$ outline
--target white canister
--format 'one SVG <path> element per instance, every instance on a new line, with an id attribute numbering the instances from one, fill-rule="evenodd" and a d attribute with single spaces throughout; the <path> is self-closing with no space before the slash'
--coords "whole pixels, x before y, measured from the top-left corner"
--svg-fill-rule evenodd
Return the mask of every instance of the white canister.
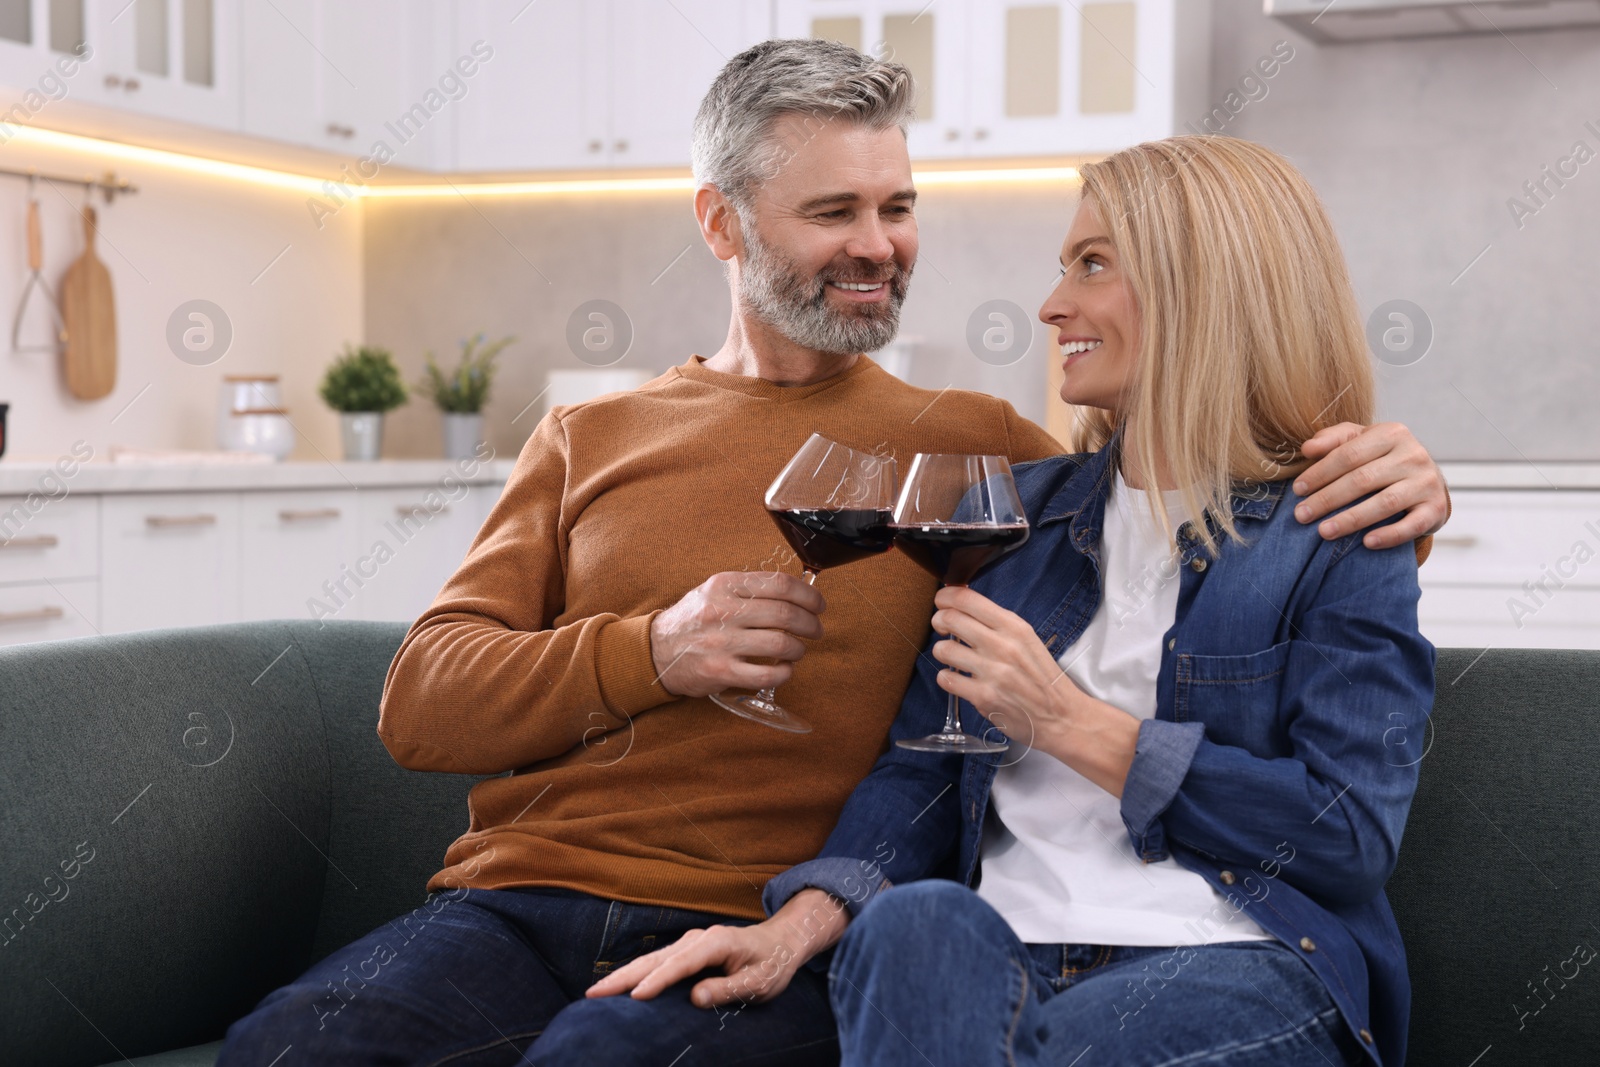
<path id="1" fill-rule="evenodd" d="M 241 448 L 230 441 L 235 428 L 234 412 L 252 409 L 279 408 L 282 402 L 278 375 L 240 375 L 223 377 L 219 394 L 217 416 L 217 441 L 220 448 L 229 451 L 255 451 Z"/>
<path id="2" fill-rule="evenodd" d="M 256 407 L 233 411 L 230 416 L 231 425 L 227 450 L 267 454 L 278 460 L 284 460 L 294 448 L 295 433 L 284 409 L 275 407 Z"/>

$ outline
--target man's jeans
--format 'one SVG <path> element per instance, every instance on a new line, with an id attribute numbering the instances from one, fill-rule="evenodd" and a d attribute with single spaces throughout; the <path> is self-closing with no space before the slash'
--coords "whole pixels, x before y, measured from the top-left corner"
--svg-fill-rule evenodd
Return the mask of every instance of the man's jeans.
<path id="1" fill-rule="evenodd" d="M 929 1064 L 1142 1067 L 1171 1064 L 1187 1067 L 1328 1067 L 1361 1062 L 1362 1052 L 1317 976 L 1295 955 L 1276 941 L 1233 942 L 1191 949 L 1022 944 L 997 912 L 973 891 L 951 881 L 928 880 L 890 888 L 869 904 L 847 930 L 832 964 L 831 989 L 844 1063 L 891 1067 Z"/>
<path id="2" fill-rule="evenodd" d="M 302 977 L 266 996 L 250 1015 L 231 1026 L 218 1065 L 293 1067 L 305 1064 L 449 1064 L 453 1067 L 510 1064 L 649 1064 L 657 1067 L 758 1062 L 762 1065 L 836 1063 L 837 1045 L 823 975 L 803 967 L 785 992 L 769 1003 L 701 1010 L 687 999 L 693 981 L 680 983 L 652 1000 L 637 1001 L 625 995 L 585 1001 L 584 990 L 629 959 L 675 941 L 686 931 L 714 924 L 744 925 L 743 921 L 705 913 L 614 902 L 560 888 L 514 888 L 498 890 L 463 889 L 431 894 L 424 906 L 383 926 L 314 965 Z"/>

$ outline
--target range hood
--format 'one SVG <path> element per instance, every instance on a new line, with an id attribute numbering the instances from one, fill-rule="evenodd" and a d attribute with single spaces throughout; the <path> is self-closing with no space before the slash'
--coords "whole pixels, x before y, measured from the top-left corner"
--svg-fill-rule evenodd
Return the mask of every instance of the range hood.
<path id="1" fill-rule="evenodd" d="M 1320 44 L 1386 39 L 1537 30 L 1600 25 L 1600 0 L 1398 0 L 1264 0 L 1264 13 L 1285 22 Z"/>

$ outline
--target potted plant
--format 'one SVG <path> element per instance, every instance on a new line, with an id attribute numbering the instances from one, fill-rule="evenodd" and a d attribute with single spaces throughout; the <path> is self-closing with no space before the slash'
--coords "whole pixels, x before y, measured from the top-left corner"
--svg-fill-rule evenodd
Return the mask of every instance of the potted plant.
<path id="1" fill-rule="evenodd" d="M 319 390 L 322 399 L 341 414 L 341 434 L 345 460 L 350 461 L 377 460 L 381 454 L 383 414 L 406 402 L 407 393 L 391 354 L 386 349 L 368 346 L 353 347 L 347 344 L 344 351 L 327 370 Z"/>
<path id="2" fill-rule="evenodd" d="M 442 433 L 445 459 L 465 459 L 473 457 L 484 438 L 482 409 L 489 396 L 498 354 L 516 339 L 510 335 L 488 343 L 485 332 L 460 340 L 461 356 L 454 369 L 447 373 L 438 364 L 431 350 L 426 353 L 425 377 L 415 386 L 421 394 L 432 398 L 442 413 Z"/>

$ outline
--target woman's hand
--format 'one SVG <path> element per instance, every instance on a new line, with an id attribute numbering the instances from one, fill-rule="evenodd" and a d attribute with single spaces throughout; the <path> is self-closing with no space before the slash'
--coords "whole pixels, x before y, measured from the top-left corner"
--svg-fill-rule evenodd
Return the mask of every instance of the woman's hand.
<path id="1" fill-rule="evenodd" d="M 1133 759 L 1138 733 L 1138 720 L 1122 710 L 1086 695 L 1067 675 L 1024 619 L 966 587 L 945 587 L 936 594 L 933 627 L 940 634 L 961 639 L 935 643 L 933 657 L 954 670 L 942 670 L 936 678 L 941 688 L 969 702 L 1012 740 L 1052 755 L 1119 798 Z"/>
<path id="2" fill-rule="evenodd" d="M 1311 522 L 1371 492 L 1376 495 L 1319 525 L 1319 533 L 1330 541 L 1403 512 L 1406 518 L 1366 535 L 1363 542 L 1368 548 L 1381 549 L 1406 543 L 1442 528 L 1449 514 L 1449 500 L 1442 474 L 1425 448 L 1402 423 L 1381 423 L 1366 427 L 1350 422 L 1325 428 L 1301 445 L 1303 455 L 1317 461 L 1296 479 L 1293 492 L 1307 498 L 1296 505 L 1295 517 L 1303 523 Z"/>
<path id="3" fill-rule="evenodd" d="M 764 922 L 748 926 L 717 926 L 690 931 L 671 945 L 639 957 L 591 986 L 585 996 L 592 998 L 631 992 L 634 999 L 651 999 L 669 987 L 709 968 L 723 969 L 725 976 L 705 978 L 691 989 L 691 1002 L 705 1009 L 736 1001 L 742 1004 L 770 1000 L 786 989 L 799 966 L 837 941 L 850 919 L 843 903 L 822 890 L 806 889 L 795 895 L 784 907 Z"/>

